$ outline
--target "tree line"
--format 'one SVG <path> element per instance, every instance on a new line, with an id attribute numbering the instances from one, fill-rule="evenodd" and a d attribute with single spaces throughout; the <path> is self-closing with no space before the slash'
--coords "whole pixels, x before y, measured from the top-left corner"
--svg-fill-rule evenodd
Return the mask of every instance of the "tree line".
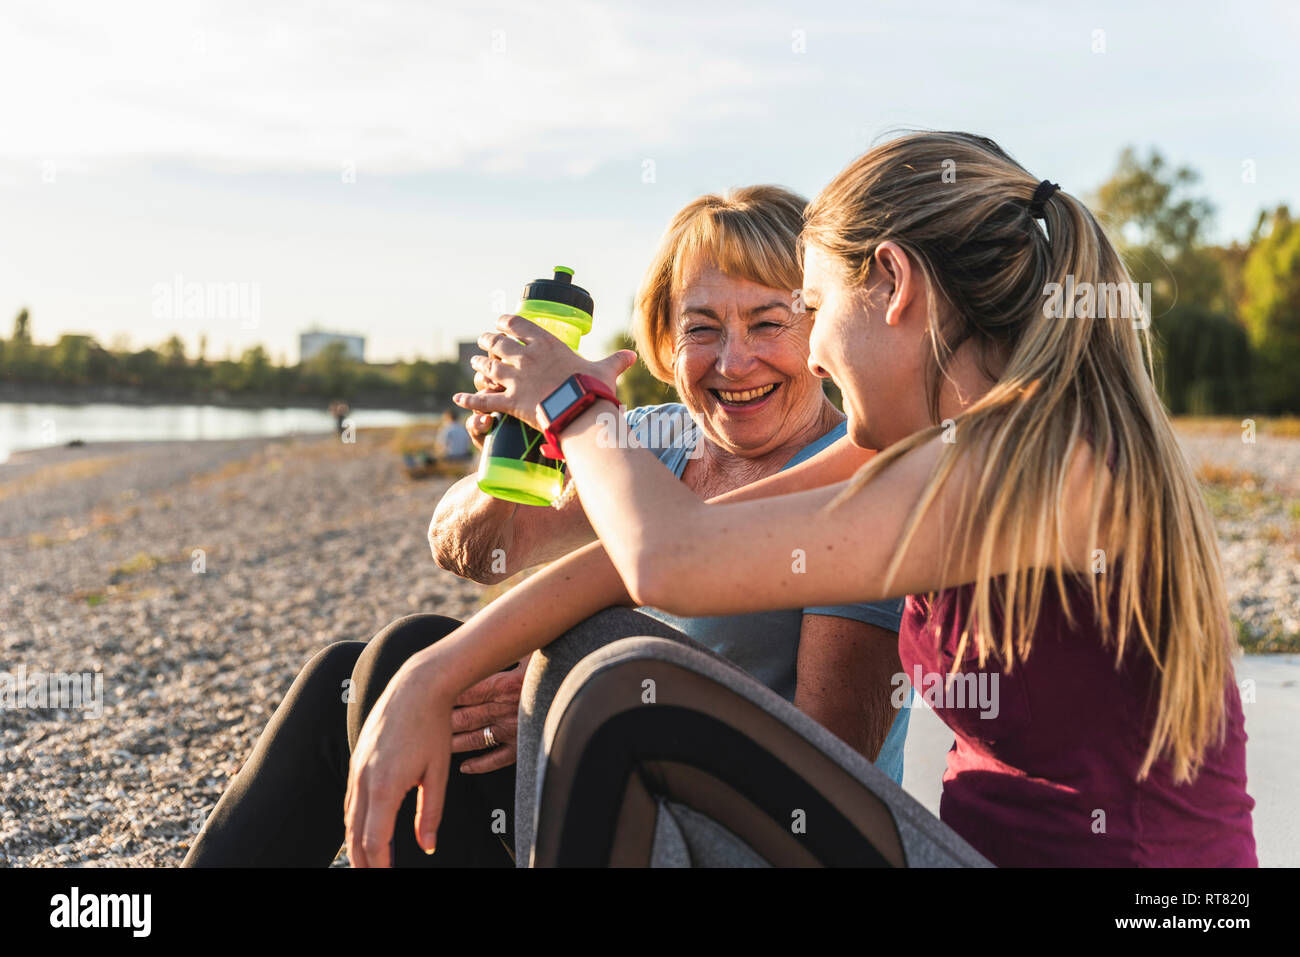
<path id="1" fill-rule="evenodd" d="M 1135 281 L 1151 283 L 1152 321 L 1161 394 L 1175 414 L 1294 413 L 1300 410 L 1300 234 L 1300 223 L 1285 205 L 1261 211 L 1247 240 L 1218 246 L 1203 241 L 1214 214 L 1212 203 L 1195 193 L 1199 176 L 1188 167 L 1171 167 L 1156 150 L 1143 157 L 1126 148 L 1113 175 L 1088 199 L 1117 243 Z"/>
<path id="2" fill-rule="evenodd" d="M 255 397 L 282 400 L 366 399 L 370 401 L 448 405 L 452 393 L 472 388 L 472 380 L 456 361 L 417 360 L 386 365 L 366 364 L 349 357 L 343 343 L 330 343 L 318 355 L 294 365 L 274 361 L 261 344 L 246 349 L 238 358 L 208 359 L 203 341 L 196 356 L 188 357 L 183 342 L 174 335 L 159 347 L 134 350 L 106 348 L 89 335 L 63 334 L 52 345 L 33 342 L 29 312 L 25 309 L 18 313 L 10 339 L 0 339 L 0 379 L 18 383 L 64 387 L 115 386 L 165 398 L 196 399 L 218 396 Z"/>
<path id="3" fill-rule="evenodd" d="M 1121 153 L 1115 172 L 1087 200 L 1119 246 L 1135 282 L 1149 284 L 1158 377 L 1164 399 L 1174 414 L 1300 413 L 1300 223 L 1285 206 L 1261 211 L 1247 240 L 1218 246 L 1204 241 L 1215 213 L 1211 202 L 1196 193 L 1199 176 L 1188 167 L 1173 167 L 1155 150 L 1143 157 L 1130 147 Z M 175 335 L 159 347 L 135 351 L 105 348 L 88 335 L 65 334 L 49 346 L 33 342 L 27 309 L 21 311 L 9 340 L 0 339 L 0 380 L 63 386 L 120 385 L 166 396 L 196 397 L 212 393 L 306 399 L 336 398 L 447 403 L 454 392 L 472 388 L 468 373 L 454 361 L 431 362 L 421 359 L 384 366 L 356 363 L 338 343 L 300 364 L 275 363 L 261 345 L 249 348 L 237 359 L 207 360 L 204 344 L 192 359 Z M 673 388 L 657 382 L 640 362 L 619 383 L 624 401 L 634 405 L 677 400 Z M 630 337 L 622 333 L 609 343 L 611 348 L 631 348 Z"/>

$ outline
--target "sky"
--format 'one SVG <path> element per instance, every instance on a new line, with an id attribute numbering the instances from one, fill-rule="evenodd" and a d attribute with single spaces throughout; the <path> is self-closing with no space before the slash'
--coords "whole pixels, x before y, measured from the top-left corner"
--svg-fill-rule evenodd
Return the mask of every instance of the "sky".
<path id="1" fill-rule="evenodd" d="M 1293 2 L 1044 4 L 1028 2 L 700 2 L 306 3 L 271 0 L 27 3 L 0 4 L 0 335 L 25 306 L 38 342 L 72 331 L 138 349 L 178 334 L 193 353 L 203 335 L 212 359 L 262 343 L 274 357 L 297 361 L 297 335 L 310 327 L 366 335 L 370 361 L 447 357 L 515 305 L 523 284 L 566 264 L 596 301 L 595 326 L 582 351 L 595 357 L 629 324 L 631 300 L 657 239 L 675 211 L 699 194 L 760 182 L 780 183 L 811 197 L 854 157 L 900 128 L 960 129 L 991 136 L 1032 172 L 1084 197 L 1107 177 L 1126 144 L 1193 168 L 1217 212 L 1211 240 L 1245 239 L 1261 209 L 1284 203 L 1300 209 L 1300 5 Z"/>

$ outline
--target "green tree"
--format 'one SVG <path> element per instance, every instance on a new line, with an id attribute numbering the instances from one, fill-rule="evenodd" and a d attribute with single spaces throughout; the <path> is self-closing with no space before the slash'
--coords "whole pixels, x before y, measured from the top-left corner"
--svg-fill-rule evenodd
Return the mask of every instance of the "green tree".
<path id="1" fill-rule="evenodd" d="M 149 348 L 128 354 L 124 359 L 122 364 L 128 381 L 131 385 L 144 389 L 157 388 L 160 378 L 161 358 L 158 352 Z"/>
<path id="2" fill-rule="evenodd" d="M 618 383 L 619 400 L 629 408 L 680 401 L 674 387 L 655 378 L 644 362 L 639 360 L 623 374 Z M 609 352 L 626 349 L 636 351 L 635 340 L 629 332 L 622 332 L 615 336 L 607 347 Z"/>
<path id="3" fill-rule="evenodd" d="M 1241 316 L 1258 355 L 1259 389 L 1266 410 L 1272 412 L 1300 412 L 1300 221 L 1293 219 L 1287 207 L 1282 205 L 1268 216 L 1264 228 L 1259 230 L 1243 266 Z"/>
<path id="4" fill-rule="evenodd" d="M 327 395 L 337 398 L 352 399 L 360 364 L 348 355 L 346 346 L 340 342 L 331 342 L 316 355 L 302 364 L 304 381 L 310 393 L 320 395 Z"/>
<path id="5" fill-rule="evenodd" d="M 420 359 L 407 363 L 402 363 L 398 370 L 398 380 L 403 392 L 411 396 L 419 396 L 433 394 L 437 384 L 436 372 L 433 363 Z"/>
<path id="6" fill-rule="evenodd" d="M 1190 194 L 1200 177 L 1188 167 L 1171 168 L 1156 150 L 1143 161 L 1131 147 L 1123 149 L 1116 170 L 1094 195 L 1091 203 L 1117 243 L 1136 282 L 1151 282 L 1153 319 L 1161 319 L 1180 303 L 1226 311 L 1228 307 L 1223 271 L 1217 258 L 1200 243 L 1215 211 L 1207 199 Z"/>
<path id="7" fill-rule="evenodd" d="M 22 308 L 15 318 L 12 340 L 15 345 L 22 343 L 30 345 L 31 341 L 29 312 L 26 308 Z"/>
<path id="8" fill-rule="evenodd" d="M 1206 224 L 1213 214 L 1213 208 L 1207 200 L 1186 194 L 1199 180 L 1199 176 L 1189 167 L 1170 168 L 1158 151 L 1153 151 L 1143 161 L 1132 147 L 1122 149 L 1115 173 L 1097 190 L 1093 203 L 1110 225 L 1121 229 L 1126 243 L 1151 249 L 1170 259 L 1197 245 Z"/>
<path id="9" fill-rule="evenodd" d="M 239 362 L 240 371 L 239 378 L 239 386 L 242 391 L 265 394 L 271 391 L 274 377 L 270 359 L 264 347 L 259 344 L 246 349 L 243 353 Z"/>
<path id="10" fill-rule="evenodd" d="M 1163 345 L 1163 389 L 1170 411 L 1176 414 L 1206 415 L 1223 411 L 1243 411 L 1253 406 L 1251 347 L 1245 329 L 1238 323 L 1208 309 L 1192 305 L 1179 308 L 1177 321 L 1169 326 Z"/>
<path id="11" fill-rule="evenodd" d="M 163 344 L 160 350 L 162 366 L 162 386 L 169 392 L 182 392 L 195 388 L 196 383 L 190 374 L 189 365 L 182 340 L 177 335 L 172 335 Z"/>
<path id="12" fill-rule="evenodd" d="M 457 392 L 474 392 L 473 377 L 456 360 L 443 360 L 434 363 L 435 383 L 433 389 L 435 395 L 446 399 L 449 405 L 451 396 Z"/>
<path id="13" fill-rule="evenodd" d="M 6 372 L 7 376 L 20 381 L 29 377 L 32 372 L 32 357 L 33 349 L 30 332 L 30 322 L 28 310 L 24 307 L 17 315 L 14 323 L 13 334 L 6 351 Z"/>
<path id="14" fill-rule="evenodd" d="M 67 384 L 79 385 L 87 383 L 92 348 L 96 345 L 89 335 L 63 334 L 53 348 L 49 357 L 52 375 L 55 380 Z"/>
<path id="15" fill-rule="evenodd" d="M 188 365 L 184 344 L 178 336 L 172 335 L 163 344 L 160 351 L 164 362 L 171 368 L 182 368 Z"/>
<path id="16" fill-rule="evenodd" d="M 1090 200 L 1117 245 L 1135 282 L 1150 284 L 1153 334 L 1162 393 L 1172 412 L 1243 412 L 1251 401 L 1250 356 L 1242 352 L 1244 339 L 1233 328 L 1236 324 L 1233 292 L 1237 279 L 1241 253 L 1204 245 L 1202 241 L 1214 213 L 1209 201 L 1193 193 L 1200 177 L 1188 167 L 1171 167 L 1156 150 L 1143 159 L 1131 148 L 1124 149 L 1114 172 Z"/>
<path id="17" fill-rule="evenodd" d="M 244 370 L 239 362 L 228 357 L 216 361 L 209 366 L 209 378 L 212 388 L 222 392 L 235 393 L 242 391 L 244 384 Z"/>

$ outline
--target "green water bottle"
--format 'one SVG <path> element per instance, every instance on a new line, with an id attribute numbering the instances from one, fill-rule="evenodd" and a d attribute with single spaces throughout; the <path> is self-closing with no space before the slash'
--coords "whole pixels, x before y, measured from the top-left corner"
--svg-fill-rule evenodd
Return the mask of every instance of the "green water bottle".
<path id="1" fill-rule="evenodd" d="M 549 506 L 561 496 L 565 463 L 542 455 L 544 435 L 513 417 L 497 414 L 498 422 L 484 441 L 477 482 L 479 489 L 496 498 L 527 505 Z M 592 326 L 593 300 L 587 291 L 573 284 L 573 269 L 557 265 L 552 279 L 538 279 L 526 286 L 516 313 L 543 328 L 577 351 L 580 339 Z"/>

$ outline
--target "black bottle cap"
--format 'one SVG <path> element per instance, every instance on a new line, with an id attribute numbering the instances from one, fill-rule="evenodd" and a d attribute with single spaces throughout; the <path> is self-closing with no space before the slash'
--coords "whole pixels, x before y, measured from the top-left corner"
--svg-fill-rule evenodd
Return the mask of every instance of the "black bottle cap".
<path id="1" fill-rule="evenodd" d="M 576 308 L 590 315 L 594 314 L 594 303 L 590 294 L 584 289 L 573 284 L 573 270 L 563 266 L 556 266 L 552 279 L 538 279 L 526 285 L 523 294 L 524 300 L 541 300 L 559 303 Z"/>

